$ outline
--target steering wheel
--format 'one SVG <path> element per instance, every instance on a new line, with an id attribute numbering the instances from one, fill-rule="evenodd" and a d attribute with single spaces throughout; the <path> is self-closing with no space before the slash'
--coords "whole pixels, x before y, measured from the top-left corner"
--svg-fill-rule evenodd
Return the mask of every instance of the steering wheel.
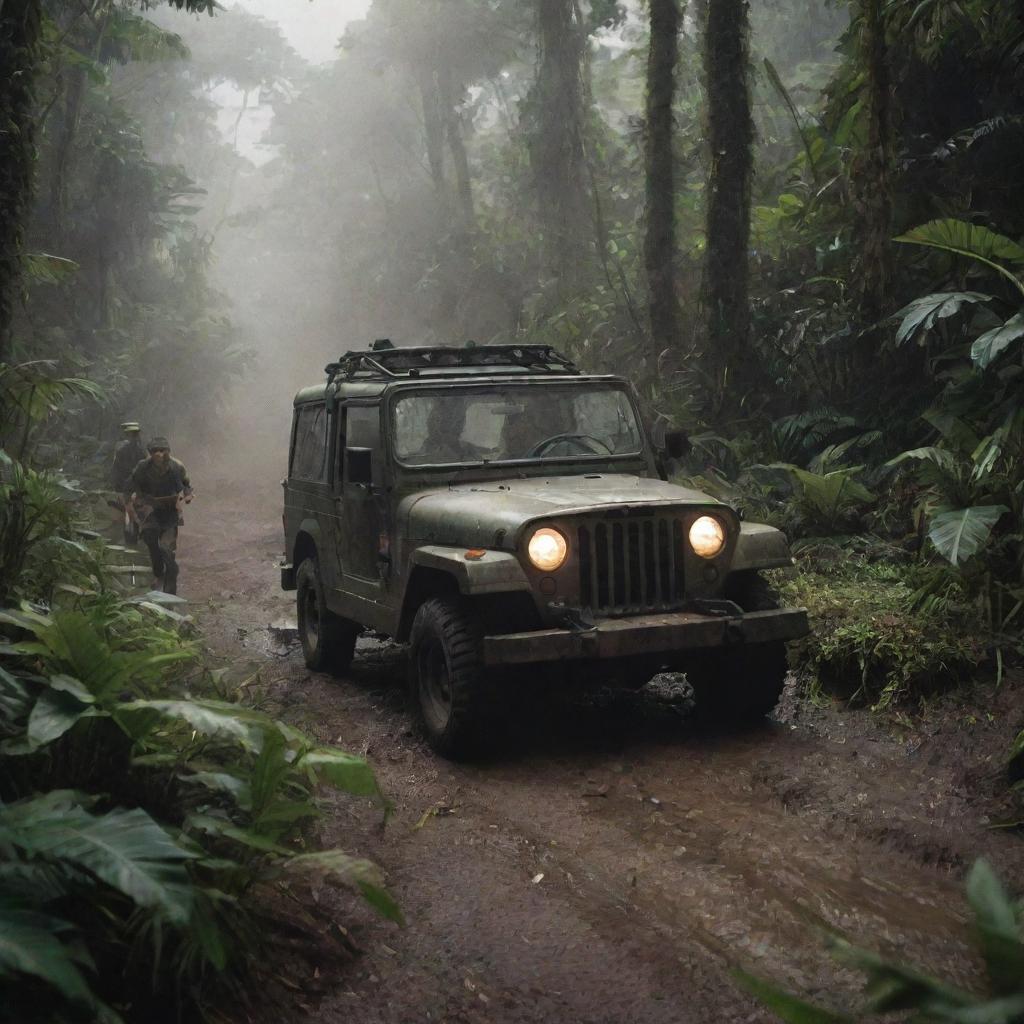
<path id="1" fill-rule="evenodd" d="M 582 454 L 595 455 L 603 453 L 595 446 L 600 446 L 609 455 L 613 454 L 611 447 L 605 442 L 600 439 L 587 434 L 571 433 L 564 433 L 550 436 L 534 445 L 527 454 L 528 459 L 539 457 L 558 443 L 567 442 L 576 446 Z"/>

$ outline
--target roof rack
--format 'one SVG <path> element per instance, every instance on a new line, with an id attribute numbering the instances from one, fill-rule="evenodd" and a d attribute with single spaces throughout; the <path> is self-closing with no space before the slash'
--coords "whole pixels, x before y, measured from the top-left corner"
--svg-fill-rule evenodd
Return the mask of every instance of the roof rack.
<path id="1" fill-rule="evenodd" d="M 397 348 L 382 338 L 368 351 L 350 351 L 325 368 L 329 384 L 340 378 L 351 379 L 358 377 L 362 379 L 402 379 L 419 377 L 426 370 L 431 377 L 457 375 L 465 368 L 492 367 L 496 369 L 515 367 L 553 375 L 575 375 L 581 371 L 570 361 L 548 345 L 477 345 L 470 343 L 463 347 L 432 346 Z"/>

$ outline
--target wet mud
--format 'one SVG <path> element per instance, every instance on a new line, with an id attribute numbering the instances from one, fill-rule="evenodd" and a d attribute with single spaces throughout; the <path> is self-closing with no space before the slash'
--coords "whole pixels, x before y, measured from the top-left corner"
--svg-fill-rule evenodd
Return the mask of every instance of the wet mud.
<path id="1" fill-rule="evenodd" d="M 361 637 L 348 679 L 312 674 L 304 666 L 295 631 L 292 595 L 281 592 L 275 566 L 281 546 L 279 492 L 222 488 L 197 509 L 181 539 L 181 593 L 188 598 L 214 659 L 229 666 L 233 678 L 250 680 L 280 717 L 370 760 L 393 807 L 386 824 L 374 804 L 331 795 L 319 839 L 378 861 L 407 919 L 404 929 L 378 921 L 359 901 L 329 889 L 312 895 L 345 929 L 346 943 L 358 953 L 318 967 L 295 995 L 295 1017 L 327 1022 L 651 1022 L 768 1021 L 774 1018 L 737 988 L 731 973 L 739 967 L 829 1005 L 840 1005 L 859 989 L 859 978 L 830 959 L 824 940 L 831 931 L 967 986 L 978 980 L 962 880 L 974 858 L 986 855 L 1018 893 L 1024 880 L 1024 841 L 995 826 L 1003 810 L 999 758 L 1021 721 L 1020 680 L 956 698 L 924 715 L 884 721 L 863 711 L 809 707 L 787 693 L 779 720 L 742 733 L 707 733 L 690 725 L 686 684 L 670 677 L 637 693 L 532 696 L 509 724 L 508 734 L 486 763 L 454 764 L 437 759 L 413 732 L 405 708 L 406 657 L 401 648 L 375 637 Z"/>

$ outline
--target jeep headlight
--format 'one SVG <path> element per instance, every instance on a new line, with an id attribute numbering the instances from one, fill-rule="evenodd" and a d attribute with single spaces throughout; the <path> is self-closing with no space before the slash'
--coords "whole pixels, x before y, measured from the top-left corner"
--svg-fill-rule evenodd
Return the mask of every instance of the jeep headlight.
<path id="1" fill-rule="evenodd" d="M 527 550 L 528 556 L 534 567 L 541 571 L 550 572 L 558 569 L 565 561 L 568 549 L 566 540 L 560 532 L 550 527 L 543 527 L 534 532 L 528 543 Z"/>
<path id="2" fill-rule="evenodd" d="M 725 544 L 725 531 L 719 520 L 711 516 L 701 516 L 694 521 L 689 530 L 689 543 L 696 554 L 704 558 L 713 558 L 721 552 Z"/>

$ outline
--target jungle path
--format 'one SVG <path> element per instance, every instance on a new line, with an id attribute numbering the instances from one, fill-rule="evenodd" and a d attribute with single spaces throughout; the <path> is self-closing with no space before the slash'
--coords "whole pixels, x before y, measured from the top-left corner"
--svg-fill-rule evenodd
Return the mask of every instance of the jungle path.
<path id="1" fill-rule="evenodd" d="M 296 991 L 294 1020 L 385 1024 L 416 1021 L 594 1024 L 766 1021 L 774 1019 L 737 988 L 729 971 L 738 966 L 826 1002 L 859 988 L 859 976 L 837 966 L 823 947 L 829 928 L 963 984 L 973 979 L 962 878 L 975 856 L 986 855 L 1018 891 L 1024 878 L 1024 842 L 990 826 L 998 768 L 978 751 L 1003 751 L 1022 689 L 1005 683 L 991 700 L 992 721 L 936 718 L 887 733 L 865 712 L 790 710 L 790 719 L 740 734 L 703 735 L 688 727 L 683 709 L 656 693 L 545 701 L 530 719 L 515 724 L 507 747 L 485 764 L 465 765 L 442 762 L 413 733 L 404 707 L 406 662 L 402 648 L 361 637 L 349 679 L 309 673 L 290 634 L 273 628 L 295 622 L 293 596 L 279 590 L 280 490 L 272 481 L 261 489 L 206 484 L 181 534 L 182 588 L 213 655 L 238 680 L 249 678 L 277 714 L 320 738 L 369 758 L 395 810 L 385 826 L 369 802 L 332 797 L 320 838 L 378 862 L 408 921 L 404 929 L 379 921 L 357 901 L 328 890 L 319 896 L 336 914 L 361 954 Z"/>

